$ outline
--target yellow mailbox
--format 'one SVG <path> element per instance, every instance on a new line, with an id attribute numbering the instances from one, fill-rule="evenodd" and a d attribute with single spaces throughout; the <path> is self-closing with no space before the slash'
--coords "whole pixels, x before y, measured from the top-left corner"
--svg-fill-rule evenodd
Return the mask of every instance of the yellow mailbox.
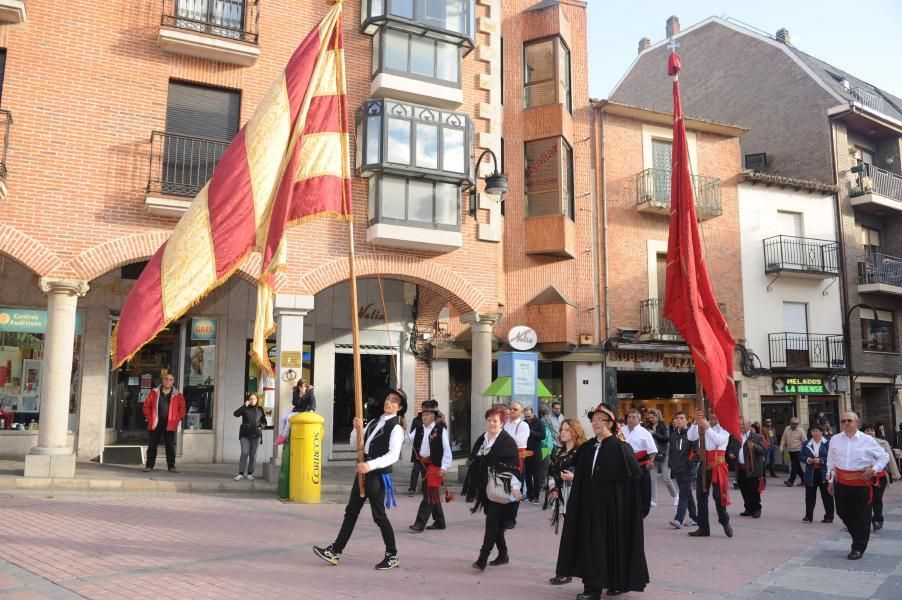
<path id="1" fill-rule="evenodd" d="M 323 453 L 324 425 L 324 418 L 314 412 L 294 413 L 288 420 L 291 425 L 289 495 L 289 500 L 293 502 L 308 503 L 320 503 Z"/>

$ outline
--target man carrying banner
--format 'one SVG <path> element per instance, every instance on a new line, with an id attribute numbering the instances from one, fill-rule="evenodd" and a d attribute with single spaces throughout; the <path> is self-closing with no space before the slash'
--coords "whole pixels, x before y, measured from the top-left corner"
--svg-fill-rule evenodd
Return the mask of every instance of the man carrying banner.
<path id="1" fill-rule="evenodd" d="M 728 537 L 733 537 L 733 531 L 726 508 L 729 504 L 729 476 L 725 456 L 726 449 L 730 438 L 729 433 L 719 425 L 717 417 L 713 414 L 706 420 L 703 411 L 698 410 L 694 424 L 688 429 L 687 440 L 696 441 L 704 437 L 704 446 L 705 460 L 699 462 L 696 495 L 698 518 L 697 517 L 698 529 L 687 534 L 693 537 L 710 537 L 709 509 L 708 502 L 709 490 L 712 490 L 719 521 Z"/>

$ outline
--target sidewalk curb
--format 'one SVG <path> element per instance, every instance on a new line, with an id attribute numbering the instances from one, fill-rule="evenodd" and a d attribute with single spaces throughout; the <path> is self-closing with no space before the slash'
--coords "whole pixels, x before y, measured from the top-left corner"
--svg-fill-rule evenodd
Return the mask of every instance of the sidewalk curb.
<path id="1" fill-rule="evenodd" d="M 0 491 L 81 492 L 192 493 L 231 493 L 273 495 L 277 492 L 277 483 L 259 480 L 251 482 L 236 482 L 230 479 L 223 481 L 181 481 L 149 479 L 84 479 L 21 477 L 0 477 Z M 350 494 L 350 484 L 332 484 L 326 483 L 321 486 L 321 494 Z"/>

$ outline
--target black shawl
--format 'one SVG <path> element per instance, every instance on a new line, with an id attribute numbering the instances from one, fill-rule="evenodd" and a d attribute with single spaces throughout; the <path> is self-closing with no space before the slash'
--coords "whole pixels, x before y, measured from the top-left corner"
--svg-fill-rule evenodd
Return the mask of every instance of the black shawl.
<path id="1" fill-rule="evenodd" d="M 582 578 L 585 584 L 594 588 L 621 591 L 643 591 L 649 579 L 644 550 L 643 518 L 639 484 L 642 471 L 630 446 L 612 435 L 601 442 L 594 471 L 592 466 L 597 441 L 591 439 L 581 446 L 577 454 L 575 476 L 569 497 L 558 559 L 557 572 L 558 576 L 573 576 Z"/>
<path id="2" fill-rule="evenodd" d="M 483 433 L 475 442 L 468 461 L 468 469 L 462 491 L 466 498 L 467 502 L 476 502 L 470 512 L 477 512 L 481 507 L 484 511 L 487 500 L 486 491 L 489 475 L 488 473 L 490 466 L 496 474 L 511 473 L 519 479 L 521 478 L 519 467 L 519 457 L 517 443 L 511 435 L 502 429 L 487 455 L 478 455 L 486 436 Z"/>

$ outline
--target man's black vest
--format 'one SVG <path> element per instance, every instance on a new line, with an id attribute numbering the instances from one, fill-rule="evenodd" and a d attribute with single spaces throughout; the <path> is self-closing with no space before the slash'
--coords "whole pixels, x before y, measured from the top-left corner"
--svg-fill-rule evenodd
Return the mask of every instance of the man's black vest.
<path id="1" fill-rule="evenodd" d="M 399 418 L 396 416 L 386 419 L 382 429 L 377 432 L 370 441 L 369 450 L 366 455 L 366 460 L 371 460 L 383 456 L 389 452 L 391 434 L 395 426 L 399 425 Z M 378 418 L 369 423 L 365 429 L 364 436 L 364 440 L 369 439 L 370 433 L 378 423 Z M 392 471 L 392 465 L 376 471 L 387 473 Z"/>
<path id="2" fill-rule="evenodd" d="M 429 441 L 430 455 L 430 463 L 441 467 L 444 449 L 442 433 L 445 427 L 443 423 L 436 423 L 431 432 Z M 425 429 L 422 424 L 415 430 L 414 441 L 414 449 L 418 457 L 422 444 Z"/>

